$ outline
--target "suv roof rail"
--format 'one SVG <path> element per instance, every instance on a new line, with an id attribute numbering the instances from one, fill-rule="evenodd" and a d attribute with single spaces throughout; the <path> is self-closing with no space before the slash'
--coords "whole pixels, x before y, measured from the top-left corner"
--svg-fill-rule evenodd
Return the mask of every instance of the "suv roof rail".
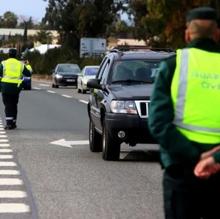
<path id="1" fill-rule="evenodd" d="M 147 46 L 141 46 L 137 45 L 133 46 L 127 45 L 119 45 L 110 50 L 110 52 L 119 52 L 132 51 L 141 50 L 145 51 L 143 50 L 148 50 L 160 52 L 160 51 L 163 52 L 174 52 L 176 51 L 171 48 L 154 48 Z"/>
<path id="2" fill-rule="evenodd" d="M 150 50 L 154 51 L 163 52 L 175 52 L 175 50 L 171 48 L 151 48 Z"/>

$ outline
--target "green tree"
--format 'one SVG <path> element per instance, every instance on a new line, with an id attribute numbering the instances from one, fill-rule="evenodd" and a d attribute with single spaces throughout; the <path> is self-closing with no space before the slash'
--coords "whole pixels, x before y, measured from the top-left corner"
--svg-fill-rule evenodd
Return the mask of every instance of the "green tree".
<path id="1" fill-rule="evenodd" d="M 35 39 L 43 44 L 50 44 L 52 41 L 52 37 L 50 32 L 45 30 L 42 30 L 38 32 L 36 37 Z"/>
<path id="2" fill-rule="evenodd" d="M 135 28 L 135 34 L 138 38 L 146 40 L 149 45 L 158 46 L 165 46 L 180 47 L 184 45 L 185 14 L 189 10 L 195 7 L 202 6 L 211 6 L 217 9 L 218 12 L 220 12 L 220 3 L 215 0 L 137 0 L 131 2 L 131 11 L 134 17 Z"/>
<path id="3" fill-rule="evenodd" d="M 114 5 L 113 0 L 49 0 L 47 9 L 46 10 L 46 14 L 43 21 L 49 28 L 59 31 L 61 38 L 61 42 L 63 45 L 78 51 L 79 49 L 79 41 L 81 37 L 104 37 L 108 36 L 109 32 L 109 27 L 113 22 L 115 18 L 118 9 L 118 5 Z"/>
<path id="4" fill-rule="evenodd" d="M 1 16 L 1 26 L 5 28 L 15 28 L 17 24 L 17 16 L 12 12 L 8 11 L 4 13 L 3 16 L 2 18 Z"/>

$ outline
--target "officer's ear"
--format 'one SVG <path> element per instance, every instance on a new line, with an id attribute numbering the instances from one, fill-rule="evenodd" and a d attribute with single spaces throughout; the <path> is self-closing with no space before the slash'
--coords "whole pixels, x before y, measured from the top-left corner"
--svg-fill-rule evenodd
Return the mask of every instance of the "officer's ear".
<path id="1" fill-rule="evenodd" d="M 191 42 L 191 37 L 190 30 L 187 28 L 185 31 L 185 42 L 187 43 Z"/>

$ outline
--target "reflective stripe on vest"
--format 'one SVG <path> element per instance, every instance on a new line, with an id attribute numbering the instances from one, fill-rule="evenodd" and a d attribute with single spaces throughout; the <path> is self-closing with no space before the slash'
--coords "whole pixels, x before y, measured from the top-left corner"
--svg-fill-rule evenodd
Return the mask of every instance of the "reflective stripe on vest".
<path id="1" fill-rule="evenodd" d="M 220 143 L 220 114 L 219 110 L 220 106 L 220 85 L 220 54 L 205 51 L 193 48 L 189 49 L 177 50 L 176 67 L 171 86 L 171 93 L 174 106 L 174 123 L 183 134 L 188 138 L 193 141 L 204 143 Z"/>
<path id="2" fill-rule="evenodd" d="M 14 83 L 18 84 L 18 87 L 21 84 L 22 80 L 22 74 L 24 67 L 24 66 L 21 62 L 16 59 L 12 58 L 10 58 L 5 61 L 2 62 L 3 68 L 3 76 L 1 81 L 3 82 L 10 83 Z"/>

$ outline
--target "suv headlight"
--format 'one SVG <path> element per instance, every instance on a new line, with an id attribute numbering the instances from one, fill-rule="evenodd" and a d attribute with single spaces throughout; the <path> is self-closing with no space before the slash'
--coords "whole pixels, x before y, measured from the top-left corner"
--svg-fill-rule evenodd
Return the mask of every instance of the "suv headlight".
<path id="1" fill-rule="evenodd" d="M 57 74 L 54 76 L 58 79 L 64 78 L 63 77 L 63 76 L 58 74 Z"/>
<path id="2" fill-rule="evenodd" d="M 137 114 L 137 110 L 135 104 L 135 102 L 133 101 L 119 101 L 113 100 L 111 103 L 111 111 L 114 113 L 122 113 L 133 114 Z"/>

